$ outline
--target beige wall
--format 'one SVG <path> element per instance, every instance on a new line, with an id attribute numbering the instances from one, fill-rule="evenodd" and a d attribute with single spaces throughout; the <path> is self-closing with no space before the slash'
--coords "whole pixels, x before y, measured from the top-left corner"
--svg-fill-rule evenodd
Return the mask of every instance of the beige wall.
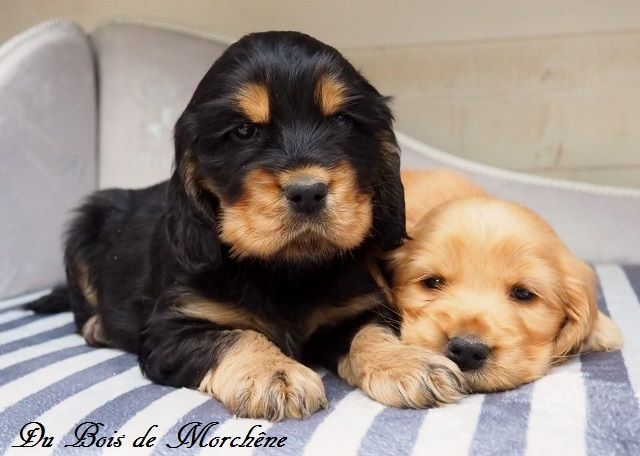
<path id="1" fill-rule="evenodd" d="M 341 49 L 384 93 L 395 96 L 394 108 L 400 129 L 432 145 L 475 160 L 524 171 L 591 182 L 640 187 L 640 2 L 636 0 L 532 0 L 507 0 L 305 1 L 126 0 L 0 0 L 0 41 L 46 18 L 63 17 L 75 20 L 89 30 L 115 16 L 137 16 L 174 23 L 235 38 L 247 32 L 270 29 L 295 29 L 305 31 Z"/>

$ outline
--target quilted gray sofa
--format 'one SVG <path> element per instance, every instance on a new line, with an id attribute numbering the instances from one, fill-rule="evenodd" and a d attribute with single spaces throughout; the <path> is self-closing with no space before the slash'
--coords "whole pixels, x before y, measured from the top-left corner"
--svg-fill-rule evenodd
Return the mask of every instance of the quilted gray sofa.
<path id="1" fill-rule="evenodd" d="M 419 411 L 389 409 L 376 404 L 329 373 L 323 375 L 331 407 L 307 420 L 276 423 L 232 418 L 216 401 L 194 391 L 152 385 L 140 375 L 133 356 L 109 349 L 90 349 L 73 332 L 70 313 L 41 318 L 21 309 L 19 305 L 62 280 L 61 233 L 73 207 L 91 190 L 108 187 L 143 187 L 168 177 L 172 158 L 171 129 L 202 75 L 227 45 L 229 41 L 166 26 L 138 21 L 111 22 L 89 35 L 72 23 L 55 19 L 29 30 L 0 46 L 0 452 L 25 452 L 24 448 L 10 448 L 19 441 L 20 426 L 32 421 L 42 422 L 54 440 L 53 448 L 38 448 L 38 453 L 129 452 L 134 439 L 154 424 L 155 446 L 135 451 L 159 454 L 192 453 L 196 448 L 173 448 L 180 427 L 191 422 L 219 422 L 208 437 L 243 435 L 254 425 L 269 435 L 287 436 L 285 447 L 274 449 L 219 448 L 215 451 L 287 454 L 599 454 L 640 454 L 640 335 L 640 190 L 605 187 L 541 178 L 489 167 L 455 157 L 398 133 L 404 167 L 454 168 L 498 196 L 524 203 L 544 216 L 576 254 L 594 264 L 601 281 L 600 307 L 620 324 L 627 342 L 621 352 L 583 355 L 566 362 L 542 380 L 506 393 L 471 396 L 443 409 Z M 75 426 L 87 421 L 102 422 L 102 435 L 125 435 L 122 448 L 73 448 L 63 446 L 74 442 Z"/>

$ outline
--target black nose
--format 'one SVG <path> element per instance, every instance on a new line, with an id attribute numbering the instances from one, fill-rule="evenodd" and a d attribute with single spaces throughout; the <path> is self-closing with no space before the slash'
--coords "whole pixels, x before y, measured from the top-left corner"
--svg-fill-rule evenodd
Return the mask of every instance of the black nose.
<path id="1" fill-rule="evenodd" d="M 471 337 L 452 337 L 448 343 L 446 355 L 459 366 L 461 370 L 470 370 L 480 368 L 485 362 L 490 352 L 490 348 L 485 344 Z"/>
<path id="2" fill-rule="evenodd" d="M 326 196 L 328 192 L 328 187 L 326 183 L 322 182 L 314 182 L 310 183 L 296 183 L 288 185 L 284 190 L 284 194 L 289 200 L 292 208 L 299 212 L 307 214 L 312 214 L 317 212 L 324 208 L 326 203 Z"/>

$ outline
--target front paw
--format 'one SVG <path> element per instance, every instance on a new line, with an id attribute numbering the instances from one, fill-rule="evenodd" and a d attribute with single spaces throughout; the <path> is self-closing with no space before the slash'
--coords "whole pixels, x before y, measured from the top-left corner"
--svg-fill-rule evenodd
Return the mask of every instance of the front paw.
<path id="1" fill-rule="evenodd" d="M 274 347 L 261 347 L 264 351 L 246 352 L 241 355 L 232 354 L 226 357 L 218 367 L 205 376 L 200 385 L 199 390 L 209 393 L 218 399 L 236 416 L 241 417 L 266 419 L 270 421 L 279 421 L 285 418 L 301 419 L 328 405 L 322 381 L 317 373 L 305 366 L 287 357 Z"/>
<path id="2" fill-rule="evenodd" d="M 387 331 L 382 328 L 373 326 L 364 329 L 354 337 L 349 354 L 340 361 L 338 368 L 340 376 L 353 385 L 359 387 L 373 399 L 387 406 L 406 408 L 423 408 L 432 407 L 456 401 L 466 392 L 467 388 L 461 372 L 457 366 L 449 359 L 420 347 L 405 346 Z"/>
<path id="3" fill-rule="evenodd" d="M 456 401 L 463 395 L 466 389 L 463 377 L 458 367 L 447 358 L 416 347 L 401 346 L 386 353 L 381 353 L 377 363 L 368 365 L 362 375 L 362 383 L 361 387 L 371 398 L 388 406 L 407 408 L 424 408 L 437 406 Z"/>
<path id="4" fill-rule="evenodd" d="M 317 373 L 297 362 L 293 361 L 279 363 L 267 369 L 258 368 L 247 377 L 231 394 L 229 408 L 237 415 L 242 417 L 265 418 L 271 421 L 279 421 L 285 418 L 293 418 L 302 419 L 314 412 L 327 406 L 327 401 L 322 380 Z"/>

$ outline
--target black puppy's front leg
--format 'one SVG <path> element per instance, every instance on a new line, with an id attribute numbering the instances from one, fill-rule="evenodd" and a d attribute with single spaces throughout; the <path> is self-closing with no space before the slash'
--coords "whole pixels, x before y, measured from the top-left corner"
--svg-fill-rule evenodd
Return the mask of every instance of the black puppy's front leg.
<path id="1" fill-rule="evenodd" d="M 323 383 L 317 373 L 285 355 L 261 333 L 250 329 L 225 329 L 207 320 L 187 318 L 173 309 L 151 317 L 148 327 L 143 331 L 140 364 L 144 374 L 157 383 L 194 388 L 211 395 L 222 402 L 231 412 L 240 417 L 264 418 L 274 422 L 285 418 L 304 418 L 327 404 Z"/>

